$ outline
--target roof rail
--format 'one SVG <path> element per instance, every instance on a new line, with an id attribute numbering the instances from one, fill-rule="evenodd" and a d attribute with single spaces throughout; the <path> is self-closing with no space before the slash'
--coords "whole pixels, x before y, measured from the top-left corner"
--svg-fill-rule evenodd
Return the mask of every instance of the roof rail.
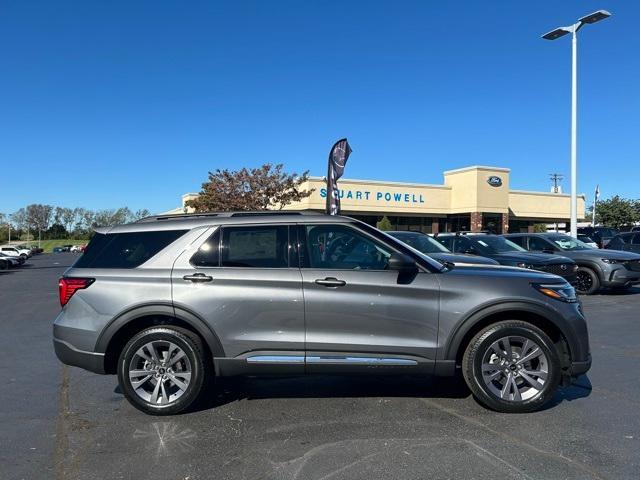
<path id="1" fill-rule="evenodd" d="M 189 219 L 208 217 L 241 217 L 256 216 L 301 215 L 323 215 L 323 213 L 312 211 L 237 211 L 233 212 L 216 212 L 194 213 L 171 214 L 150 216 L 136 221 L 135 223 L 146 223 L 158 221 L 172 220 Z"/>

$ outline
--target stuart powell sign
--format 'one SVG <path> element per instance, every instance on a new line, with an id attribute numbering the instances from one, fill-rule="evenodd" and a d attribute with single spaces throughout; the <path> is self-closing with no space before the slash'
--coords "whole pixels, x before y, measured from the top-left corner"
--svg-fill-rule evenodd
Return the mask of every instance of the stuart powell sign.
<path id="1" fill-rule="evenodd" d="M 384 201 L 389 203 L 416 204 L 421 204 L 425 203 L 423 194 L 397 192 L 379 191 L 360 190 L 338 189 L 340 199 L 354 200 L 359 201 Z M 320 188 L 320 197 L 324 199 L 327 197 L 327 188 Z"/>

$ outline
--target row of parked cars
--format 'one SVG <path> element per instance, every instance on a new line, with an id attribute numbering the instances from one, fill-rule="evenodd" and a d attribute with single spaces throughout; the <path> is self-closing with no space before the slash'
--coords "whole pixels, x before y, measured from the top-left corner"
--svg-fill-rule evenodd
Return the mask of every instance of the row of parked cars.
<path id="1" fill-rule="evenodd" d="M 65 252 L 80 253 L 84 252 L 86 245 L 76 245 L 68 244 L 70 245 L 66 245 L 55 247 L 53 249 L 53 253 L 61 253 Z"/>
<path id="2" fill-rule="evenodd" d="M 603 288 L 621 291 L 626 290 L 640 282 L 640 255 L 624 249 L 616 250 L 612 248 L 616 245 L 620 236 L 633 235 L 632 241 L 640 240 L 640 232 L 631 232 L 615 236 L 608 243 L 606 249 L 594 248 L 577 239 L 561 233 L 519 233 L 500 235 L 481 232 L 461 232 L 430 235 L 420 232 L 406 231 L 386 232 L 422 253 L 441 261 L 456 263 L 489 264 L 513 266 L 556 274 L 564 278 L 582 294 L 593 294 Z"/>
<path id="3" fill-rule="evenodd" d="M 41 253 L 43 250 L 34 246 L 20 245 L 5 245 L 0 247 L 0 270 L 5 270 L 22 266 L 32 255 Z"/>

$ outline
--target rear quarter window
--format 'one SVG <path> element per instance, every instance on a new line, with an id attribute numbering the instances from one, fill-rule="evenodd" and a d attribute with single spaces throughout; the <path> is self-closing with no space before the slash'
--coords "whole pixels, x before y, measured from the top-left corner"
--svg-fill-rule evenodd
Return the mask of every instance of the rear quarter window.
<path id="1" fill-rule="evenodd" d="M 115 268 L 124 269 L 137 267 L 153 257 L 161 250 L 186 233 L 188 230 L 168 230 L 162 231 L 129 232 L 125 233 L 105 234 L 96 233 L 88 245 L 85 252 L 74 264 L 74 268 Z"/>

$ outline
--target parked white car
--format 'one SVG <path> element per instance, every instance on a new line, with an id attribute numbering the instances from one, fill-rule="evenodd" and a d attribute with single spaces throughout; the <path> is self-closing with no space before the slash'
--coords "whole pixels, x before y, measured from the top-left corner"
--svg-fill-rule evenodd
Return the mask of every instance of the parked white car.
<path id="1" fill-rule="evenodd" d="M 32 254 L 31 250 L 25 249 L 21 249 L 17 247 L 9 245 L 4 246 L 0 247 L 0 251 L 4 253 L 9 256 L 18 257 L 22 256 L 24 259 L 29 258 Z"/>
<path id="2" fill-rule="evenodd" d="M 578 240 L 579 240 L 591 248 L 598 249 L 599 247 L 597 243 L 592 239 L 586 235 L 580 234 L 577 235 Z"/>
<path id="3" fill-rule="evenodd" d="M 77 253 L 82 252 L 82 249 L 80 245 L 74 245 L 70 248 L 70 252 L 73 252 Z"/>

